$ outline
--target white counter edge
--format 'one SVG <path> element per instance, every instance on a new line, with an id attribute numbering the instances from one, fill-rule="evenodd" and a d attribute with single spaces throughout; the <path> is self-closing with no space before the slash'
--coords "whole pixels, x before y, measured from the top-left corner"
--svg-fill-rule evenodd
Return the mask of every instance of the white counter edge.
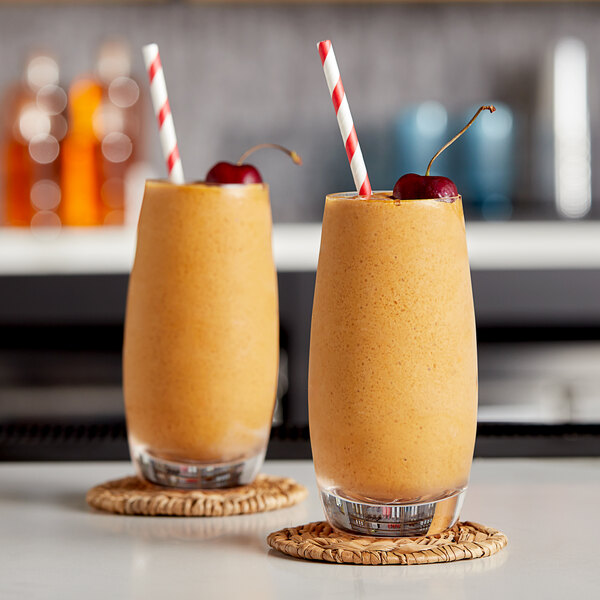
<path id="1" fill-rule="evenodd" d="M 600 222 L 525 222 L 483 223 L 477 222 L 466 225 L 471 267 L 475 270 L 503 270 L 600 269 Z M 125 274 L 129 272 L 134 257 L 135 231 L 130 228 L 105 227 L 101 228 L 65 228 L 53 236 L 40 237 L 27 230 L 0 228 L 0 275 Z M 278 271 L 314 271 L 317 264 L 320 240 L 320 224 L 275 224 L 273 234 L 273 248 Z"/>

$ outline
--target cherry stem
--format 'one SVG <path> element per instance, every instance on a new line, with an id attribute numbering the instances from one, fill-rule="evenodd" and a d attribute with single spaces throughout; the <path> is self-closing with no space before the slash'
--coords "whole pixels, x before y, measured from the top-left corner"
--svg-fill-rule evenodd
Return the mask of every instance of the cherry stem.
<path id="1" fill-rule="evenodd" d="M 300 165 L 302 164 L 302 159 L 297 153 L 277 144 L 268 143 L 264 143 L 255 146 L 246 151 L 239 159 L 237 162 L 237 166 L 241 166 L 244 162 L 251 154 L 260 149 L 269 148 L 277 149 L 283 152 L 288 155 L 292 159 L 295 164 Z"/>
<path id="2" fill-rule="evenodd" d="M 462 130 L 458 133 L 439 150 L 433 157 L 430 161 L 427 167 L 426 171 L 425 176 L 429 176 L 430 170 L 433 163 L 440 154 L 460 137 L 473 123 L 477 118 L 482 111 L 487 110 L 491 113 L 495 112 L 496 108 L 492 105 L 486 105 L 479 108 L 475 114 L 468 123 L 464 126 Z"/>

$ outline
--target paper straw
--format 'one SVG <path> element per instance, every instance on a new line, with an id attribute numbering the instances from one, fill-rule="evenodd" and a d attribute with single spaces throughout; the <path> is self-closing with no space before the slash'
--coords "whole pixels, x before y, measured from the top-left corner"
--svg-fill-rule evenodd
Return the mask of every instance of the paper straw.
<path id="1" fill-rule="evenodd" d="M 179 153 L 173 119 L 168 99 L 166 83 L 157 44 L 153 43 L 144 46 L 142 50 L 146 68 L 149 76 L 151 98 L 158 123 L 160 141 L 167 169 L 169 179 L 172 183 L 183 184 L 185 180 L 181 161 Z"/>
<path id="2" fill-rule="evenodd" d="M 371 195 L 372 191 L 364 160 L 357 136 L 346 95 L 343 86 L 331 41 L 327 40 L 317 43 L 326 80 L 336 114 L 340 130 L 345 147 L 356 188 L 360 195 Z"/>

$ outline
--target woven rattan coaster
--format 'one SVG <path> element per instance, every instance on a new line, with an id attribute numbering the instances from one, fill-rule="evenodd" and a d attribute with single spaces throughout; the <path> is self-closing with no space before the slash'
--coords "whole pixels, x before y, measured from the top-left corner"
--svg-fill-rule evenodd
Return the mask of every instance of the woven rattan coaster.
<path id="1" fill-rule="evenodd" d="M 268 544 L 273 548 L 291 556 L 308 560 L 370 565 L 382 565 L 393 564 L 408 565 L 449 562 L 491 556 L 503 548 L 507 543 L 507 538 L 502 532 L 473 522 L 459 522 L 452 528 L 438 535 L 415 538 L 377 538 L 351 535 L 334 530 L 327 522 L 315 522 L 306 525 L 281 530 L 270 534 L 267 539 Z"/>
<path id="2" fill-rule="evenodd" d="M 234 488 L 213 490 L 181 490 L 167 488 L 152 484 L 133 476 L 111 481 L 94 487 L 88 491 L 86 499 L 89 505 L 97 509 L 109 512 L 128 515 L 163 516 L 187 516 L 210 517 L 249 514 L 274 510 L 291 506 L 305 499 L 307 495 L 307 489 L 290 478 L 259 474 L 252 484 Z"/>

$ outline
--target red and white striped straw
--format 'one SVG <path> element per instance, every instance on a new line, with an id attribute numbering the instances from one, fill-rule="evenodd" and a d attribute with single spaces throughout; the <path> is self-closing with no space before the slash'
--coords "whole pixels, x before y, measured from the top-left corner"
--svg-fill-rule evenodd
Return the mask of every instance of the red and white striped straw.
<path id="1" fill-rule="evenodd" d="M 172 183 L 183 184 L 185 180 L 181 161 L 179 153 L 173 119 L 168 99 L 166 84 L 157 44 L 153 43 L 144 46 L 142 50 L 146 68 L 149 76 L 151 97 L 158 124 L 160 141 L 167 168 L 169 178 Z"/>
<path id="2" fill-rule="evenodd" d="M 342 82 L 331 41 L 326 40 L 318 43 L 317 45 L 323 67 L 326 80 L 333 103 L 342 137 L 357 191 L 361 195 L 371 195 L 372 191 L 363 156 L 361 151 L 349 106 Z"/>

